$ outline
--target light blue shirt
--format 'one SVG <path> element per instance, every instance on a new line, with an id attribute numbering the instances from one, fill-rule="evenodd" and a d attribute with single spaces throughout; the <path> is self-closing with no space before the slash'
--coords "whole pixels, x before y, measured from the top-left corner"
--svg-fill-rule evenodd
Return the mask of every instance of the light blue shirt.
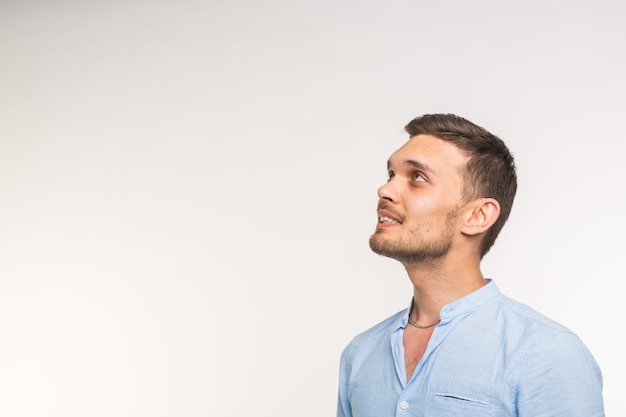
<path id="1" fill-rule="evenodd" d="M 409 309 L 402 311 L 355 337 L 343 352 L 341 359 L 337 417 L 447 417 L 530 416 L 587 417 L 604 416 L 601 372 L 593 357 L 578 337 L 566 328 L 528 307 L 501 294 L 492 280 L 484 287 L 444 307 L 440 314 L 441 322 L 435 327 L 425 352 L 409 381 L 406 380 L 403 343 L 403 331 L 407 324 Z"/>

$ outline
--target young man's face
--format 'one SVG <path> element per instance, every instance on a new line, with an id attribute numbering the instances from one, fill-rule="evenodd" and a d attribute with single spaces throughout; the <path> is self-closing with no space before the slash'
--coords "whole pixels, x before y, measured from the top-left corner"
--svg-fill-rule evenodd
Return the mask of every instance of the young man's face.
<path id="1" fill-rule="evenodd" d="M 390 156 L 389 163 L 389 181 L 379 188 L 378 223 L 375 232 L 370 239 L 370 247 L 374 252 L 408 263 L 439 259 L 445 256 L 454 242 L 454 237 L 460 233 L 460 224 L 458 214 L 463 205 L 462 195 L 463 185 L 461 174 L 469 158 L 452 144 L 430 135 L 417 135 Z"/>

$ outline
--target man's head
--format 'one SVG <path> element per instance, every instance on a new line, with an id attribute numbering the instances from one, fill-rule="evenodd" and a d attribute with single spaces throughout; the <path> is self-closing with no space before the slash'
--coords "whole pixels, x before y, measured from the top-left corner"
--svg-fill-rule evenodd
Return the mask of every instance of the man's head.
<path id="1" fill-rule="evenodd" d="M 374 252 L 406 262 L 413 262 L 438 258 L 446 255 L 451 246 L 456 227 L 466 220 L 456 220 L 467 207 L 482 207 L 483 213 L 492 219 L 481 229 L 480 258 L 489 251 L 510 213 L 517 185 L 514 160 L 504 142 L 486 130 L 458 116 L 447 114 L 430 114 L 413 119 L 405 128 L 412 139 L 392 155 L 389 161 L 389 182 L 379 189 L 379 224 L 376 232 L 369 241 Z"/>
<path id="2" fill-rule="evenodd" d="M 517 179 L 514 159 L 508 148 L 502 140 L 485 129 L 461 117 L 450 114 L 429 114 L 414 119 L 405 126 L 405 130 L 412 137 L 421 134 L 428 134 L 452 143 L 470 157 L 463 171 L 464 186 L 463 190 L 466 201 L 486 197 L 496 199 L 500 205 L 500 216 L 493 226 L 487 231 L 481 245 L 481 258 L 489 251 L 509 216 L 517 189 Z"/>

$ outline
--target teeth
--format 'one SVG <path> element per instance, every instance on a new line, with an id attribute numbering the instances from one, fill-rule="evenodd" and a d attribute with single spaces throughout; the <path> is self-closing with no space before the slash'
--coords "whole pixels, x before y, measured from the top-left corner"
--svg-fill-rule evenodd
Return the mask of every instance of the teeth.
<path id="1" fill-rule="evenodd" d="M 380 218 L 379 216 L 379 223 L 385 223 L 400 224 L 399 222 L 395 220 L 385 216 L 381 216 Z"/>

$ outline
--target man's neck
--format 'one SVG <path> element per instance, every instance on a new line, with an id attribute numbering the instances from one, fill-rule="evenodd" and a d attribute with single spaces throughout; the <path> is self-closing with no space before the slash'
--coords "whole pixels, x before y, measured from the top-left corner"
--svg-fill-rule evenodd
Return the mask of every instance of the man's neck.
<path id="1" fill-rule="evenodd" d="M 486 284 L 479 267 L 478 263 L 459 265 L 436 263 L 431 262 L 414 265 L 405 265 L 406 270 L 413 285 L 414 291 L 414 303 L 413 320 L 417 319 L 421 322 L 431 322 L 437 320 L 443 306 L 459 299 L 477 290 Z"/>

